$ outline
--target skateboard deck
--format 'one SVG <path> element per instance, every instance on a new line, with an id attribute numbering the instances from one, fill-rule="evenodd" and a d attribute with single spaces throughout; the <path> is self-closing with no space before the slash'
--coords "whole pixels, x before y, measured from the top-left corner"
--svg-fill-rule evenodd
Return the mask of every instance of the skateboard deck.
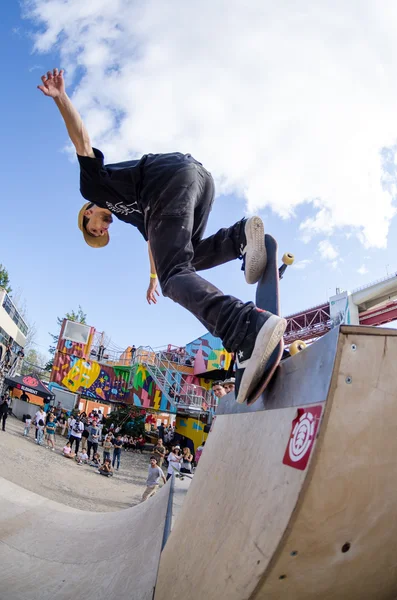
<path id="1" fill-rule="evenodd" d="M 276 240 L 270 234 L 265 234 L 265 245 L 267 253 L 267 264 L 262 276 L 257 285 L 256 298 L 256 306 L 261 309 L 268 311 L 276 315 L 280 316 L 279 281 L 283 275 L 287 266 L 286 262 L 279 270 L 277 253 L 278 247 Z M 249 395 L 246 400 L 247 404 L 252 404 L 266 388 L 279 364 L 283 356 L 284 346 L 283 340 L 281 340 L 273 352 L 267 364 L 262 378 L 260 382 Z M 293 255 L 287 255 L 291 257 L 291 262 L 293 262 Z"/>
<path id="2" fill-rule="evenodd" d="M 172 465 L 171 465 L 175 475 L 177 477 L 181 480 L 182 480 L 186 477 L 190 479 L 193 479 L 193 475 L 192 474 L 182 473 L 176 468 Z"/>

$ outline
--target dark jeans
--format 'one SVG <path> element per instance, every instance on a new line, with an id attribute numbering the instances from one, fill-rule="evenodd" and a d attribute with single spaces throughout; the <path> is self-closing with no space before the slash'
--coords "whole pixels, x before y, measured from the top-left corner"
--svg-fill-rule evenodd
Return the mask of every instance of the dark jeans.
<path id="1" fill-rule="evenodd" d="M 7 412 L 6 412 L 1 415 L 2 421 L 2 430 L 5 431 L 5 427 L 6 421 L 8 414 Z"/>
<path id="2" fill-rule="evenodd" d="M 77 456 L 81 439 L 81 438 L 74 437 L 72 433 L 69 438 L 69 441 L 71 445 L 71 450 L 73 447 L 73 443 L 75 443 L 75 452 Z"/>
<path id="3" fill-rule="evenodd" d="M 87 443 L 87 450 L 88 458 L 90 458 L 91 449 L 93 449 L 93 455 L 97 452 L 98 448 L 98 442 L 92 442 L 88 440 Z"/>
<path id="4" fill-rule="evenodd" d="M 112 465 L 114 468 L 115 464 L 115 463 L 117 459 L 117 468 L 118 470 L 120 466 L 120 462 L 121 450 L 114 450 L 113 452 L 113 456 Z"/>
<path id="5" fill-rule="evenodd" d="M 110 460 L 110 452 L 104 451 L 103 454 L 103 464 L 107 458 L 108 459 Z"/>
<path id="6" fill-rule="evenodd" d="M 195 270 L 204 270 L 223 264 L 240 256 L 240 246 L 245 221 L 240 221 L 231 227 L 223 229 L 206 239 L 202 239 L 214 198 L 214 185 L 212 177 L 199 163 L 192 162 L 175 174 L 157 197 L 151 197 L 148 206 L 143 206 L 147 216 L 147 232 L 161 287 L 163 294 L 187 309 L 198 318 L 211 334 L 222 339 L 225 349 L 229 351 L 236 351 L 246 335 L 250 314 L 255 305 L 251 302 L 244 303 L 232 296 L 223 294 L 220 290 L 197 274 Z"/>

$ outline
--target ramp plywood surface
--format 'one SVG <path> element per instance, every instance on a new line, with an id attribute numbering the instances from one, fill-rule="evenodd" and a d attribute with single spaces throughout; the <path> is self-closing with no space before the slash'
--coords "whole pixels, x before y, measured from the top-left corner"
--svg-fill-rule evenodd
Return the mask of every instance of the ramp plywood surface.
<path id="1" fill-rule="evenodd" d="M 397 537 L 397 331 L 343 326 L 336 341 L 334 330 L 329 339 L 314 345 L 283 369 L 287 379 L 275 383 L 274 389 L 287 391 L 285 397 L 269 397 L 258 404 L 257 412 L 235 413 L 224 404 L 209 438 L 179 518 L 161 557 L 155 600 L 172 600 L 183 597 L 199 600 L 226 598 L 230 600 L 374 600 L 395 600 L 397 596 L 397 562 L 395 556 Z M 315 389 L 317 375 L 324 394 L 322 419 L 309 464 L 304 472 L 285 466 L 282 461 L 297 406 L 307 406 L 310 401 L 310 385 Z M 310 370 L 310 356 L 314 359 L 315 370 L 306 382 L 301 367 Z M 318 349 L 332 349 L 331 355 L 324 357 L 315 353 Z M 312 394 L 318 404 L 318 389 Z M 326 374 L 325 364 L 332 370 Z"/>
<path id="2" fill-rule="evenodd" d="M 157 573 L 170 485 L 165 486 L 152 498 L 134 508 L 112 513 L 91 513 L 73 509 L 41 497 L 5 480 L 0 477 L 0 563 L 1 567 L 0 598 L 6 600 L 68 600 L 72 598 L 83 598 L 87 600 L 152 600 Z"/>
<path id="3" fill-rule="evenodd" d="M 292 421 L 296 416 L 296 407 L 281 410 L 217 417 L 214 428 L 208 439 L 197 470 L 182 508 L 161 558 L 155 600 L 172 600 L 183 597 L 199 600 L 217 600 L 224 598 L 235 600 L 246 599 L 255 588 L 281 540 L 297 501 L 306 473 L 284 466 L 282 462 L 290 434 Z"/>

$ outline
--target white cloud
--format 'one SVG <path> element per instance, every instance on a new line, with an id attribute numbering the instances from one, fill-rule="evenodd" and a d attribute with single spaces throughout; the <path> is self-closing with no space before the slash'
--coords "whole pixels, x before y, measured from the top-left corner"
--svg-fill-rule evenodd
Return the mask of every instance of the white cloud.
<path id="1" fill-rule="evenodd" d="M 333 246 L 329 240 L 322 240 L 318 245 L 318 250 L 322 259 L 332 261 L 334 268 L 337 264 L 337 259 L 339 254 L 338 250 Z"/>
<path id="2" fill-rule="evenodd" d="M 39 27 L 34 48 L 41 53 L 59 49 L 71 82 L 73 73 L 85 73 L 77 83 L 74 98 L 88 124 L 95 143 L 104 149 L 110 162 L 147 152 L 182 151 L 194 154 L 215 174 L 219 191 L 236 193 L 246 198 L 249 212 L 268 206 L 282 217 L 291 217 L 298 206 L 304 202 L 306 217 L 300 227 L 305 240 L 317 234 L 331 235 L 337 228 L 356 235 L 365 246 L 385 247 L 390 223 L 396 209 L 392 202 L 396 187 L 397 89 L 397 6 L 393 0 L 336 2 L 329 0 L 275 3 L 270 0 L 203 0 L 199 3 L 156 0 L 135 3 L 128 0 L 31 0 L 25 5 Z M 380 156 L 384 146 L 390 150 Z"/>
<path id="3" fill-rule="evenodd" d="M 367 272 L 368 274 L 368 268 L 363 264 L 358 270 L 357 268 L 357 272 L 362 275 L 366 274 Z"/>
<path id="4" fill-rule="evenodd" d="M 298 261 L 293 264 L 293 267 L 297 269 L 303 270 L 304 269 L 313 262 L 311 259 L 304 259 L 299 261 Z"/>

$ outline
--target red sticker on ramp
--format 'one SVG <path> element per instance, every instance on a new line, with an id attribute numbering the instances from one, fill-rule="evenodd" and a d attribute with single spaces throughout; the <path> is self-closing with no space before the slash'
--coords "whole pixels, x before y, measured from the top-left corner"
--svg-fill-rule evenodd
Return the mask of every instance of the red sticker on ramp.
<path id="1" fill-rule="evenodd" d="M 299 408 L 297 417 L 292 423 L 292 428 L 289 440 L 283 460 L 283 464 L 301 470 L 305 469 L 309 459 L 316 435 L 322 412 L 322 405 L 305 408 Z"/>

